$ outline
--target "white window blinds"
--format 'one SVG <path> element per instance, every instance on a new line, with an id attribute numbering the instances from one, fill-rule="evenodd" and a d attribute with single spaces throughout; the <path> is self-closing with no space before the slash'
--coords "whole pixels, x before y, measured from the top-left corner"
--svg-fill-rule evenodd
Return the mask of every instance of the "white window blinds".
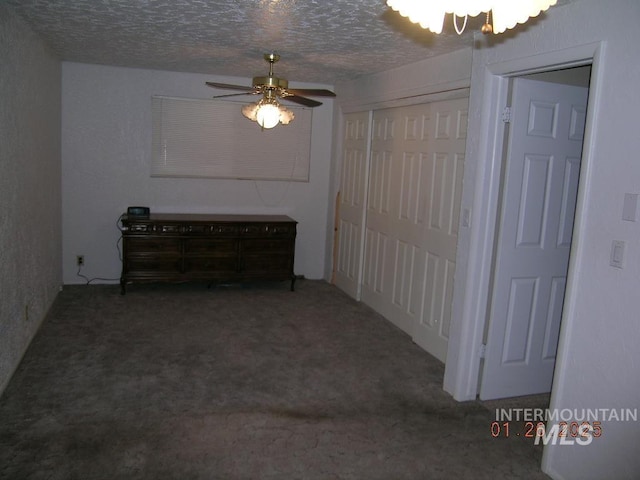
<path id="1" fill-rule="evenodd" d="M 286 105 L 295 114 L 295 118 L 289 125 L 277 125 L 274 129 L 262 130 L 256 122 L 251 122 L 240 113 L 242 105 L 256 100 L 249 96 L 247 102 L 204 100 L 153 96 L 152 101 L 152 176 L 225 178 L 244 179 L 309 181 L 309 171 L 312 109 Z"/>

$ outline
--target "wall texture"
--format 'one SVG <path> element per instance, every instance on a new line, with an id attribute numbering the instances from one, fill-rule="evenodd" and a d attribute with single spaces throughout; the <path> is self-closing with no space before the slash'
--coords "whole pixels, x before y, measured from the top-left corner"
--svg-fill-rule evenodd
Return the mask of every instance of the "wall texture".
<path id="1" fill-rule="evenodd" d="M 4 6 L 0 5 L 0 148 L 0 296 L 0 393 L 4 390 L 12 374 L 56 296 L 61 284 L 61 163 L 60 159 L 61 67 L 58 60 L 26 25 Z"/>
<path id="2" fill-rule="evenodd" d="M 151 147 L 151 96 L 156 95 L 193 98 L 210 98 L 215 91 L 205 85 L 206 80 L 250 85 L 250 79 L 91 65 L 63 62 L 62 80 L 63 256 L 64 284 L 84 283 L 85 279 L 77 275 L 76 255 L 85 255 L 85 263 L 81 274 L 90 279 L 98 277 L 95 283 L 113 282 L 120 276 L 121 266 L 117 245 L 120 235 L 115 222 L 128 205 L 145 205 L 158 212 L 221 213 L 270 213 L 287 214 L 299 222 L 296 249 L 295 272 L 310 278 L 323 278 L 326 249 L 327 209 L 332 130 L 333 100 L 328 100 L 313 110 L 310 179 L 309 183 L 295 182 L 150 177 Z"/>

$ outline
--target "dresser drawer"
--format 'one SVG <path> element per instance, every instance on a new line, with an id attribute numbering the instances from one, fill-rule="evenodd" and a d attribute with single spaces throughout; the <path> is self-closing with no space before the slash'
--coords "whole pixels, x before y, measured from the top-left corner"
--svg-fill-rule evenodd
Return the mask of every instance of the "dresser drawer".
<path id="1" fill-rule="evenodd" d="M 185 258 L 185 273 L 189 274 L 200 273 L 216 273 L 221 275 L 230 273 L 234 274 L 238 271 L 237 257 L 233 256 L 227 257 L 189 257 Z"/>
<path id="2" fill-rule="evenodd" d="M 215 224 L 209 226 L 209 234 L 218 237 L 225 237 L 227 236 L 234 237 L 239 235 L 242 226 L 235 224 L 231 224 L 223 223 L 221 224 Z"/>
<path id="3" fill-rule="evenodd" d="M 270 237 L 286 237 L 288 238 L 295 237 L 296 231 L 296 224 L 272 224 L 267 226 L 267 232 Z"/>
<path id="4" fill-rule="evenodd" d="M 265 238 L 257 238 L 253 239 L 244 239 L 241 244 L 242 246 L 242 252 L 246 254 L 256 254 L 261 253 L 266 255 L 270 255 L 276 253 L 287 253 L 292 251 L 294 243 L 291 239 Z"/>
<path id="5" fill-rule="evenodd" d="M 241 233 L 243 236 L 262 237 L 291 237 L 295 236 L 296 230 L 295 224 L 247 224 L 242 227 Z"/>
<path id="6" fill-rule="evenodd" d="M 182 263 L 180 257 L 157 255 L 158 256 L 150 255 L 140 256 L 131 256 L 127 258 L 125 263 L 126 271 L 130 274 L 136 274 L 145 273 L 149 274 L 166 273 L 180 273 Z"/>
<path id="7" fill-rule="evenodd" d="M 132 237 L 134 236 L 125 238 L 125 248 L 128 253 L 171 253 L 180 254 L 180 239 L 176 238 L 164 238 L 152 236 L 146 237 Z"/>
<path id="8" fill-rule="evenodd" d="M 223 255 L 236 255 L 238 242 L 236 239 L 230 238 L 190 238 L 185 240 L 185 255 L 201 255 L 203 254 L 216 256 Z"/>

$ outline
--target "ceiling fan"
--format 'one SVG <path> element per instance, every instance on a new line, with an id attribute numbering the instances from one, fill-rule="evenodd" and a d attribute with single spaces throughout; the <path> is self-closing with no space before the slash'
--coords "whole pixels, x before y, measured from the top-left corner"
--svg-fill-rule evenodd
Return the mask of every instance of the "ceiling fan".
<path id="1" fill-rule="evenodd" d="M 242 90 L 242 93 L 219 95 L 212 97 L 217 98 L 244 95 L 263 95 L 259 101 L 243 107 L 242 112 L 248 118 L 259 123 L 262 128 L 271 128 L 279 123 L 288 124 L 294 117 L 293 112 L 280 105 L 277 99 L 284 99 L 308 107 L 317 107 L 323 103 L 309 98 L 305 96 L 315 96 L 336 97 L 335 93 L 326 89 L 288 89 L 288 81 L 283 78 L 275 77 L 273 70 L 274 64 L 280 59 L 280 55 L 273 53 L 263 55 L 264 60 L 269 63 L 269 76 L 263 76 L 253 77 L 252 86 L 246 86 L 212 82 L 205 82 L 209 86 L 215 88 L 237 90 Z"/>

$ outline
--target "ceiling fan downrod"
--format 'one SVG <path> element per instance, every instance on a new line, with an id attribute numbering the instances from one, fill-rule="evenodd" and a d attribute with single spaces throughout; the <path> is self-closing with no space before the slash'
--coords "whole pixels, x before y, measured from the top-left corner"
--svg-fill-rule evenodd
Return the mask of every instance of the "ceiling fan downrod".
<path id="1" fill-rule="evenodd" d="M 274 76 L 273 68 L 274 64 L 280 59 L 280 55 L 273 53 L 264 54 L 263 59 L 269 63 L 269 75 L 267 76 L 253 77 L 253 86 L 269 90 L 270 89 L 284 89 L 288 88 L 288 81 Z"/>

